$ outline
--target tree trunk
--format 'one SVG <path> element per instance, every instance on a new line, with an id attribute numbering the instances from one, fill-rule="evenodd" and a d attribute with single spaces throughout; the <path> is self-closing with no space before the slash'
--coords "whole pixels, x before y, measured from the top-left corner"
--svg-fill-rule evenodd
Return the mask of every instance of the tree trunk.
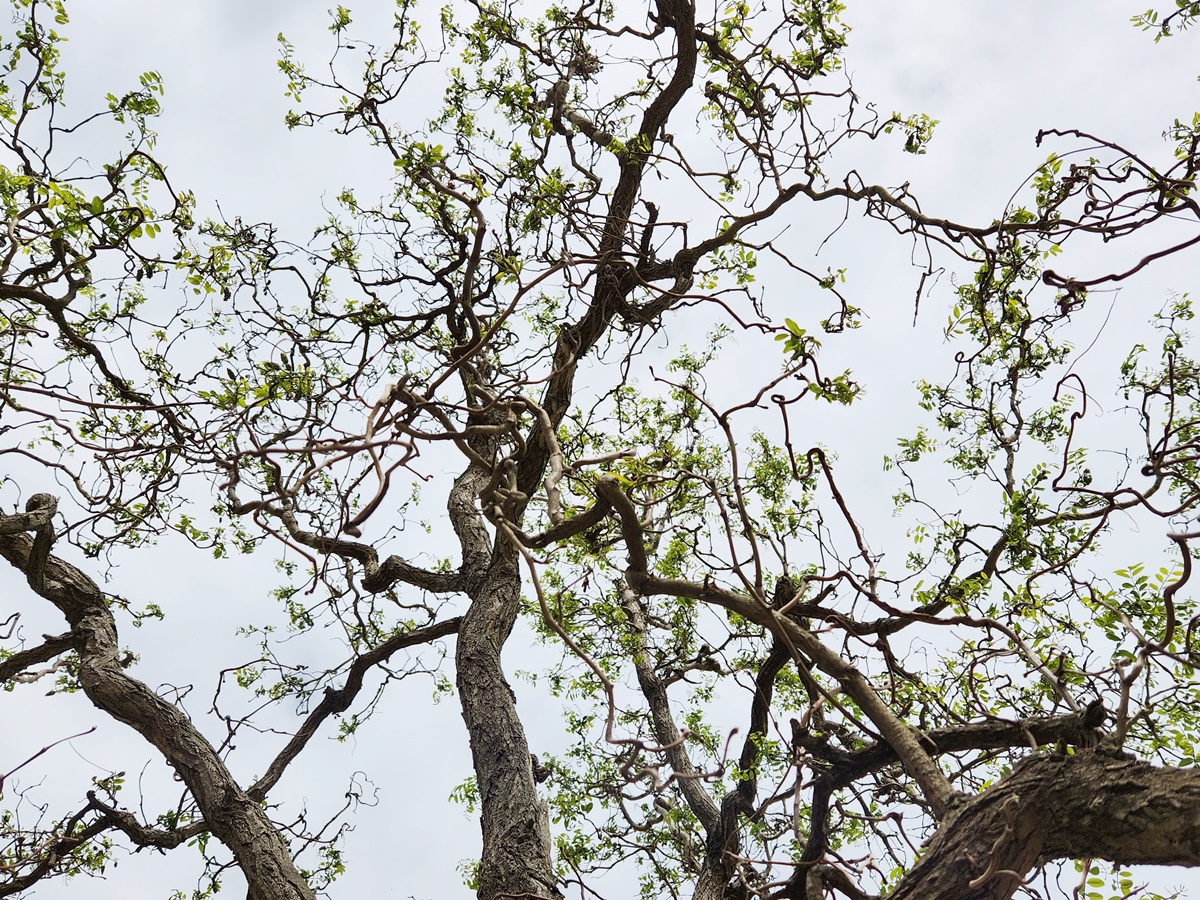
<path id="1" fill-rule="evenodd" d="M 503 674 L 500 653 L 518 614 L 521 582 L 515 552 L 504 542 L 497 547 L 494 561 L 481 583 L 470 591 L 472 603 L 461 624 L 456 651 L 456 673 L 463 718 L 467 726 L 481 804 L 483 841 L 477 894 L 480 900 L 494 900 L 499 896 L 558 898 L 551 851 L 547 806 L 536 793 L 529 748 L 515 705 L 515 697 Z"/>

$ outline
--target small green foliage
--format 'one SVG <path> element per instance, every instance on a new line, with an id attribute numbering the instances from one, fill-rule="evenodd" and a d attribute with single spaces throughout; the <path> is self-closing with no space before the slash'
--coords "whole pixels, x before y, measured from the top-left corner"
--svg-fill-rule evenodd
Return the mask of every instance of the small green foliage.
<path id="1" fill-rule="evenodd" d="M 344 5 L 329 10 L 329 63 L 312 67 L 279 35 L 288 128 L 321 124 L 376 150 L 380 166 L 350 173 L 306 235 L 230 216 L 196 221 L 196 202 L 154 157 L 164 81 L 153 70 L 69 121 L 61 55 L 66 12 L 58 0 L 16 0 L 0 54 L 0 200 L 6 224 L 0 290 L 0 425 L 16 473 L 35 466 L 65 493 L 54 524 L 57 541 L 114 564 L 130 549 L 177 536 L 218 560 L 275 546 L 273 589 L 234 585 L 262 600 L 237 630 L 257 647 L 222 671 L 212 711 L 229 729 L 209 763 L 218 765 L 252 729 L 298 732 L 277 717 L 297 713 L 344 745 L 361 741 L 398 681 L 429 674 L 434 702 L 454 696 L 468 718 L 477 760 L 493 752 L 478 724 L 515 699 L 501 673 L 482 667 L 459 692 L 447 666 L 480 638 L 512 663 L 511 635 L 542 641 L 519 685 L 559 709 L 560 742 L 532 768 L 538 797 L 512 825 L 534 835 L 549 821 L 554 858 L 531 861 L 587 893 L 593 874 L 631 868 L 644 898 L 688 896 L 715 861 L 730 867 L 727 887 L 747 894 L 796 893 L 817 856 L 881 897 L 904 877 L 934 825 L 912 762 L 881 757 L 880 735 L 904 730 L 968 796 L 1003 778 L 1068 711 L 1104 698 L 1112 740 L 1160 765 L 1196 766 L 1200 711 L 1188 529 L 1200 506 L 1200 366 L 1191 344 L 1192 301 L 1174 296 L 1121 364 L 1074 348 L 1096 334 L 1096 300 L 1132 272 L 1055 274 L 1066 241 L 1112 240 L 1194 212 L 1200 115 L 1173 121 L 1165 163 L 1077 134 L 1043 132 L 1054 148 L 994 219 L 959 224 L 918 203 L 916 188 L 880 186 L 840 148 L 898 134 L 908 154 L 930 154 L 937 121 L 924 114 L 883 115 L 844 78 L 849 30 L 838 0 L 653 4 L 649 13 L 608 2 L 540 7 L 477 0 L 428 15 L 399 0 L 387 28 L 367 33 Z M 790 241 L 829 210 L 858 209 L 930 250 L 918 296 L 948 346 L 894 341 L 865 366 L 855 354 L 865 292 L 840 261 L 811 270 Z M 100 809 L 30 827 L 0 809 L 1 870 L 14 880 L 48 860 L 54 874 L 102 873 L 114 859 L 105 836 L 76 841 Z M 283 793 L 240 805 L 286 836 L 300 876 L 321 892 L 345 870 L 338 819 L 321 829 Z M 34 570 L 30 537 L 15 537 L 17 568 L 70 616 L 152 626 L 167 602 L 88 594 L 83 568 Z M 94 671 L 69 652 L 10 677 L 4 690 L 94 691 Z M 1147 554 L 1115 572 L 1097 555 L 1130 525 L 1156 535 L 1172 527 L 1159 560 Z M 859 403 L 869 378 L 919 378 L 905 423 Z M 215 820 L 189 842 L 206 867 L 190 897 L 213 896 L 230 863 Z M 449 794 L 468 816 L 489 815 L 499 791 L 482 765 Z M 1087 898 L 1146 896 L 1129 875 L 1079 866 Z M 1010 746 L 948 747 L 941 734 L 1022 722 Z M 1134 19 L 1165 38 L 1200 16 L 1191 0 Z M 155 819 L 168 831 L 225 812 L 197 795 Z M 816 847 L 817 788 L 833 782 L 826 847 Z M 98 127 L 97 157 L 85 165 L 61 149 Z M 844 462 L 838 448 L 883 455 L 884 476 Z M 93 779 L 97 802 L 116 803 L 125 773 Z M 470 889 L 489 882 L 477 861 L 460 866 Z M 370 802 L 356 776 L 345 802 Z M 1130 409 L 1110 403 L 1108 373 Z M 1118 420 L 1135 438 L 1107 439 Z M 423 507 L 421 489 L 446 492 Z"/>
<path id="2" fill-rule="evenodd" d="M 1195 0 L 1174 0 L 1175 7 L 1168 15 L 1163 15 L 1161 11 L 1153 7 L 1131 18 L 1131 22 L 1143 31 L 1155 31 L 1155 43 L 1186 29 L 1200 18 L 1200 3 Z"/>
<path id="3" fill-rule="evenodd" d="M 352 24 L 352 20 L 350 10 L 338 4 L 335 9 L 330 11 L 331 23 L 328 30 L 334 33 L 339 33 L 346 30 Z"/>
<path id="4" fill-rule="evenodd" d="M 784 342 L 784 352 L 794 361 L 803 357 L 810 357 L 814 355 L 821 345 L 819 340 L 810 335 L 793 320 L 788 317 L 785 321 L 786 333 L 776 335 L 774 340 Z"/>
<path id="5" fill-rule="evenodd" d="M 452 790 L 449 798 L 451 802 L 462 805 L 468 814 L 473 814 L 477 809 L 479 801 L 477 782 L 474 776 L 470 776 Z"/>
<path id="6" fill-rule="evenodd" d="M 898 112 L 894 112 L 888 123 L 884 125 L 884 132 L 889 134 L 898 129 L 905 136 L 904 151 L 921 156 L 926 153 L 928 144 L 932 139 L 934 130 L 939 122 L 925 114 L 917 114 L 905 116 Z"/>

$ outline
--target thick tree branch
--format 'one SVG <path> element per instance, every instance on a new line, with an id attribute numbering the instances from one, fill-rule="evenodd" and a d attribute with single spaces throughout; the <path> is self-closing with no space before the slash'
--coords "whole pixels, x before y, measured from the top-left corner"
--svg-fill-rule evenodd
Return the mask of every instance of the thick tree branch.
<path id="1" fill-rule="evenodd" d="M 1058 859 L 1097 858 L 1125 864 L 1200 866 L 1200 770 L 1155 768 L 1148 764 L 1089 751 L 1072 756 L 1033 755 L 997 784 L 956 808 L 933 838 L 923 856 L 889 896 L 895 900 L 1008 900 L 1033 868 Z"/>
<path id="2" fill-rule="evenodd" d="M 133 728 L 160 751 L 188 787 L 212 833 L 230 849 L 243 872 L 256 900 L 312 900 L 314 895 L 292 861 L 288 848 L 261 805 L 243 791 L 211 745 L 181 710 L 124 672 L 120 664 L 116 624 L 101 588 L 79 569 L 48 553 L 54 532 L 48 520 L 37 524 L 37 537 L 12 533 L 11 517 L 0 517 L 0 554 L 25 575 L 38 594 L 57 606 L 71 626 L 79 662 L 79 682 L 88 699 L 100 709 Z M 38 494 L 30 498 L 28 512 L 49 509 L 51 516 L 56 502 L 48 495 Z"/>
<path id="3" fill-rule="evenodd" d="M 658 0 L 653 19 L 675 32 L 675 68 L 669 81 L 646 107 L 637 134 L 633 136 L 620 156 L 620 173 L 605 215 L 597 256 L 603 261 L 597 268 L 594 298 L 588 311 L 577 324 L 561 327 L 550 374 L 541 405 L 553 426 L 558 427 L 570 406 L 578 363 L 606 333 L 622 302 L 637 282 L 622 253 L 633 210 L 639 194 L 653 145 L 658 141 L 671 116 L 694 82 L 699 54 L 696 42 L 695 5 L 689 0 Z M 528 452 L 518 465 L 518 486 L 529 497 L 545 474 L 551 449 L 540 422 L 527 439 Z"/>
<path id="4" fill-rule="evenodd" d="M 922 732 L 923 744 L 932 756 L 976 750 L 982 751 L 1024 747 L 1036 748 L 1059 743 L 1072 746 L 1092 747 L 1097 741 L 1105 713 L 1103 707 L 1097 704 L 1080 713 L 1016 722 L 994 721 Z M 821 780 L 828 781 L 833 789 L 843 788 L 872 772 L 900 761 L 891 745 L 877 743 L 856 751 L 848 752 L 832 747 L 828 742 L 801 728 L 794 732 L 794 739 L 803 748 L 831 766 Z"/>
<path id="5" fill-rule="evenodd" d="M 73 648 L 73 636 L 69 633 L 57 636 L 45 636 L 44 642 L 36 647 L 14 653 L 10 656 L 0 661 L 0 682 L 6 682 L 16 677 L 29 667 L 44 663 Z"/>

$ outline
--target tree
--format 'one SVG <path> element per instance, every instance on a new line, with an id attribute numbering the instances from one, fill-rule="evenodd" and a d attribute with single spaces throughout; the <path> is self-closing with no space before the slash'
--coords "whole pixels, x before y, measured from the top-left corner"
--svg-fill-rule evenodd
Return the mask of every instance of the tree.
<path id="1" fill-rule="evenodd" d="M 315 897 L 343 868 L 335 827 L 313 827 L 276 795 L 283 774 L 319 733 L 363 734 L 391 683 L 427 670 L 438 646 L 467 730 L 475 773 L 455 794 L 481 817 L 480 863 L 468 877 L 482 900 L 602 891 L 632 868 L 645 896 L 1007 898 L 1062 861 L 1078 861 L 1082 891 L 1105 884 L 1091 860 L 1199 866 L 1194 566 L 1200 366 L 1189 354 L 1186 294 L 1158 315 L 1159 342 L 1085 373 L 1073 348 L 1096 294 L 1196 245 L 1200 117 L 1170 126 L 1171 155 L 1159 162 L 1079 130 L 1041 132 L 1053 152 L 995 221 L 963 224 L 924 210 L 907 186 L 882 187 L 839 167 L 843 144 L 875 139 L 921 155 L 937 123 L 920 114 L 878 115 L 841 74 L 848 36 L 837 0 L 703 9 L 684 0 L 655 0 L 645 12 L 589 2 L 524 11 L 480 2 L 447 7 L 432 24 L 402 1 L 387 41 L 368 43 L 338 6 L 329 74 L 314 75 L 282 41 L 292 128 L 325 125 L 374 145 L 391 174 L 390 193 L 372 202 L 347 189 L 310 243 L 291 244 L 270 224 L 195 219 L 196 200 L 168 179 L 151 128 L 163 88 L 154 72 L 95 114 L 67 120 L 58 51 L 68 14 L 60 0 L 18 0 L 4 46 L 0 426 L 5 467 L 0 553 L 29 585 L 5 625 L 0 677 L 15 694 L 54 677 L 53 693 L 76 692 L 147 740 L 187 789 L 178 806 L 150 812 L 126 800 L 122 772 L 100 780 L 74 807 L 30 823 L 4 808 L 0 896 L 17 895 L 55 877 L 102 871 L 117 848 L 198 848 L 208 868 L 194 896 L 208 896 L 233 864 L 256 900 Z M 810 271 L 777 235 L 792 216 L 832 207 L 859 212 L 917 248 L 916 302 L 939 266 L 956 265 L 945 356 L 918 386 L 924 419 L 888 456 L 908 557 L 883 556 L 843 486 L 852 477 L 814 431 L 826 409 L 856 408 L 860 378 L 820 361 L 850 348 L 863 315 L 837 269 Z M 171 611 L 100 587 L 107 564 L 131 564 L 169 532 L 214 555 L 277 555 L 284 631 L 259 626 L 260 658 L 219 679 L 222 739 L 141 680 L 124 631 Z M 509 680 L 522 663 L 500 655 L 522 616 L 556 660 L 529 679 L 564 710 L 566 752 L 532 753 Z M 1046 266 L 1066 240 L 1147 238 L 1153 243 L 1131 267 L 1062 273 Z M 1128 521 L 1147 523 L 1177 555 L 1175 568 L 1106 561 Z M 1133 411 L 1145 447 L 1090 427 L 1089 407 L 1116 391 Z M 250 783 L 233 776 L 235 741 L 260 729 L 274 742 L 270 764 Z M 344 656 L 319 668 L 289 656 L 292 638 L 335 628 Z M 30 641 L 19 617 L 44 600 L 67 620 L 65 633 Z M 99 168 L 80 165 L 72 146 L 90 129 L 123 140 Z M 403 529 L 446 510 L 435 559 Z M 1136 20 L 1168 36 L 1197 15 L 1186 5 Z M 432 83 L 443 103 L 425 122 L 413 115 Z M 949 478 L 974 487 L 969 503 L 941 489 Z M 42 758 L 0 762 L 7 778 Z M 788 290 L 760 291 L 758 271 Z M 1138 893 L 1118 871 L 1117 896 Z M 441 53 L 418 35 L 440 30 Z"/>

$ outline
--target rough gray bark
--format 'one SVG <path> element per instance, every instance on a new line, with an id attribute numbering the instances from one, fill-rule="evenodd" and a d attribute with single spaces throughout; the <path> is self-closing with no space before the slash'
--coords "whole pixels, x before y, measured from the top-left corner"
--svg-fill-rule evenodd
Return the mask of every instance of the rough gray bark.
<path id="1" fill-rule="evenodd" d="M 1097 858 L 1124 864 L 1200 866 L 1200 769 L 1160 769 L 1145 763 L 1088 751 L 1072 756 L 1037 755 L 1028 759 L 995 786 L 958 806 L 932 839 L 927 851 L 890 896 L 894 900 L 1008 900 L 1033 868 L 1058 859 Z"/>
<path id="2" fill-rule="evenodd" d="M 456 657 L 457 683 L 463 717 L 468 729 L 481 806 L 482 846 L 478 893 L 481 900 L 505 896 L 559 897 L 553 868 L 547 806 L 537 795 L 528 744 L 516 709 L 515 698 L 504 676 L 500 653 L 519 612 L 521 583 L 515 553 L 499 551 L 483 582 L 472 593 L 472 601 L 460 628 Z"/>
<path id="3" fill-rule="evenodd" d="M 237 783 L 217 753 L 184 713 L 141 682 L 125 673 L 119 661 L 117 626 L 101 590 L 91 578 L 49 552 L 54 540 L 52 520 L 58 502 L 48 494 L 35 494 L 30 498 L 24 515 L 0 517 L 0 555 L 26 575 L 30 588 L 61 610 L 71 627 L 72 643 L 79 660 L 78 681 L 89 700 L 98 708 L 137 731 L 163 755 L 189 789 L 203 815 L 208 830 L 229 848 L 247 879 L 252 900 L 311 900 L 315 896 L 294 865 L 287 846 L 262 806 Z M 34 529 L 36 537 L 19 532 Z"/>
<path id="4" fill-rule="evenodd" d="M 481 808 L 482 847 L 477 893 L 482 900 L 505 896 L 558 897 L 552 860 L 547 806 L 537 794 L 528 744 L 516 708 L 515 697 L 505 678 L 500 655 L 519 613 L 521 580 L 516 551 L 506 539 L 494 544 L 478 506 L 478 491 L 490 481 L 487 474 L 473 463 L 457 478 L 448 498 L 448 514 L 461 548 L 461 571 L 471 603 L 459 626 L 455 660 L 456 679 L 461 712 L 468 731 Z M 486 441 L 477 442 L 476 452 L 491 453 Z"/>

